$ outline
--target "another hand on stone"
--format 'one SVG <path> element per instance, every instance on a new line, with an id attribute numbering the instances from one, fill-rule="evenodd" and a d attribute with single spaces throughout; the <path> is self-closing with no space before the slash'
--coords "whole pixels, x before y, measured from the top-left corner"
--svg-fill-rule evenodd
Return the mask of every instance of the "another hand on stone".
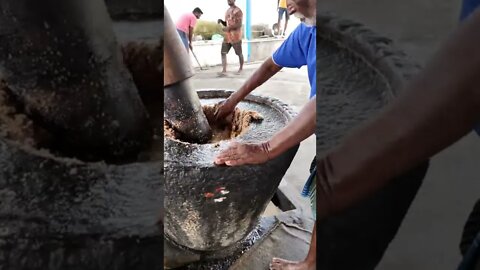
<path id="1" fill-rule="evenodd" d="M 270 158 L 269 142 L 259 143 L 243 143 L 233 142 L 229 147 L 229 148 L 221 152 L 216 158 L 214 162 L 218 165 L 237 166 L 251 164 L 261 164 L 267 162 Z"/>

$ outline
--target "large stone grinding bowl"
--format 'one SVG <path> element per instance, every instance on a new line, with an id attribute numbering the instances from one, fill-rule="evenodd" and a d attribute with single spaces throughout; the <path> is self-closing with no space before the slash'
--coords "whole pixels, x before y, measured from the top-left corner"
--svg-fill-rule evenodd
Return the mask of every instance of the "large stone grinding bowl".
<path id="1" fill-rule="evenodd" d="M 68 269 L 111 270 L 156 270 L 163 269 L 163 225 L 158 223 L 163 205 L 163 154 L 157 155 L 159 159 L 147 162 L 134 162 L 127 164 L 118 165 L 101 162 L 87 162 L 55 155 L 46 150 L 37 150 L 0 136 L 0 270 L 63 270 Z M 137 19 L 143 14 L 147 17 L 163 17 L 162 1 L 151 1 L 151 6 L 158 7 L 152 10 L 149 5 L 139 5 L 142 1 L 113 1 L 107 1 L 113 17 L 129 16 L 133 9 L 142 9 L 146 12 L 133 12 Z M 120 39 L 135 41 L 139 39 L 125 34 Z M 127 3 L 133 3 L 138 6 L 132 6 L 129 13 Z M 146 13 L 159 15 L 147 16 Z"/>
<path id="2" fill-rule="evenodd" d="M 0 138 L 0 269 L 48 269 L 52 270 L 71 269 L 161 269 L 163 247 L 162 228 L 157 224 L 163 202 L 163 182 L 162 161 L 116 165 L 110 165 L 103 163 L 86 163 L 78 160 L 55 157 L 45 152 L 25 147 L 14 142 Z"/>
<path id="3" fill-rule="evenodd" d="M 317 155 L 323 155 L 330 149 L 340 143 L 342 138 L 357 126 L 381 113 L 385 106 L 395 99 L 401 93 L 409 79 L 419 71 L 419 66 L 400 50 L 396 49 L 392 41 L 374 32 L 357 22 L 343 19 L 331 14 L 320 14 L 317 18 L 317 75 L 318 84 L 317 107 Z M 382 257 L 390 242 L 395 236 L 423 180 L 428 168 L 428 160 L 395 179 L 382 189 L 343 213 L 324 220 L 317 225 L 318 243 L 320 252 L 316 262 L 319 269 L 374 269 Z M 349 254 L 349 259 L 345 261 L 345 254 Z"/>
<path id="4" fill-rule="evenodd" d="M 193 144 L 165 138 L 164 143 L 165 194 L 165 237 L 178 246 L 197 251 L 212 251 L 224 249 L 237 243 L 246 237 L 258 223 L 259 218 L 274 195 L 279 184 L 297 151 L 298 145 L 292 148 L 280 156 L 262 165 L 252 165 L 233 167 L 217 166 L 213 163 L 215 156 L 228 146 L 231 140 L 223 141 L 218 144 Z M 270 138 L 290 121 L 294 114 L 287 105 L 271 98 L 250 95 L 238 105 L 239 108 L 255 111 L 263 116 L 264 120 L 259 123 L 252 123 L 247 132 L 234 139 L 241 142 L 261 142 Z M 223 100 L 229 96 L 231 92 L 220 90 L 202 90 L 198 92 L 202 104 L 214 104 Z M 205 196 L 209 193 L 215 194 L 214 197 Z"/>

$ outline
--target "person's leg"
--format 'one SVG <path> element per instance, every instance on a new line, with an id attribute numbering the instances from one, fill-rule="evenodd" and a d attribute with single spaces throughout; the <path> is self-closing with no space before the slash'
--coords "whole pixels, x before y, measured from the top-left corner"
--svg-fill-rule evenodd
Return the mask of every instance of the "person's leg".
<path id="1" fill-rule="evenodd" d="M 238 43 L 233 44 L 233 47 L 237 56 L 239 57 L 239 65 L 240 63 L 239 69 L 237 73 L 238 74 L 240 74 L 241 73 L 243 69 L 244 59 L 242 49 L 242 41 L 236 42 Z"/>
<path id="2" fill-rule="evenodd" d="M 281 26 L 280 22 L 281 24 L 282 15 L 283 13 L 281 8 L 279 8 L 278 11 L 278 19 L 277 23 L 278 31 L 278 35 L 282 34 L 281 33 Z"/>
<path id="3" fill-rule="evenodd" d="M 221 74 L 224 75 L 226 74 L 227 70 L 227 55 L 232 45 L 229 43 L 224 43 L 226 42 L 222 43 L 221 53 L 222 61 L 222 70 Z"/>
<path id="4" fill-rule="evenodd" d="M 464 226 L 460 243 L 460 250 L 462 255 L 465 255 L 467 251 L 473 242 L 473 241 L 477 235 L 480 231 L 480 200 L 477 200 Z"/>
<path id="5" fill-rule="evenodd" d="M 315 223 L 312 235 L 310 247 L 307 256 L 304 261 L 297 262 L 285 260 L 278 258 L 273 258 L 269 268 L 272 270 L 312 270 L 316 269 L 316 221 Z"/>
<path id="6" fill-rule="evenodd" d="M 309 250 L 306 257 L 303 261 L 290 261 L 278 258 L 273 258 L 269 268 L 272 270 L 311 270 L 316 269 L 316 222 L 315 222 L 312 234 Z M 310 199 L 310 203 L 312 210 L 312 214 L 316 220 L 316 202 L 317 204 L 316 195 L 316 158 L 314 158 L 311 164 L 310 169 L 310 176 L 306 183 L 302 192 L 302 196 L 308 196 Z"/>
<path id="7" fill-rule="evenodd" d="M 286 32 L 289 19 L 289 14 L 287 10 L 285 10 L 285 24 L 283 32 L 283 35 L 284 37 Z"/>
<path id="8" fill-rule="evenodd" d="M 189 47 L 187 35 L 186 33 L 178 29 L 177 30 L 177 31 L 188 53 L 189 50 Z"/>
<path id="9" fill-rule="evenodd" d="M 463 259 L 457 270 L 468 270 L 479 269 L 480 257 L 480 200 L 477 200 L 472 211 L 471 212 L 464 226 L 460 243 L 460 249 Z"/>

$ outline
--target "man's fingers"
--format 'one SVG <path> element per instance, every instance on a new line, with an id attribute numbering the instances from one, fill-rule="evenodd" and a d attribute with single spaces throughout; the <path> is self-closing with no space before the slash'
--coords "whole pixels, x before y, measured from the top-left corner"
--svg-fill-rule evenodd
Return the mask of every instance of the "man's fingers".
<path id="1" fill-rule="evenodd" d="M 239 155 L 234 158 L 230 159 L 226 161 L 225 160 L 225 165 L 230 166 L 237 166 L 244 165 L 250 163 L 250 159 L 249 155 Z"/>
<path id="2" fill-rule="evenodd" d="M 221 118 L 223 113 L 222 113 L 220 109 L 217 108 L 214 114 L 217 121 L 219 121 Z"/>
<path id="3" fill-rule="evenodd" d="M 246 162 L 246 158 L 248 157 L 240 156 L 231 156 L 229 157 L 222 158 L 218 158 L 215 160 L 215 164 L 222 165 L 220 164 L 224 164 L 228 166 L 235 166 L 242 165 Z"/>
<path id="4" fill-rule="evenodd" d="M 219 120 L 220 116 L 222 116 L 223 112 L 222 108 L 224 104 L 225 101 L 223 101 L 221 102 L 216 104 L 215 107 L 216 107 L 214 113 L 215 118 L 216 116 L 216 120 Z"/>
<path id="5" fill-rule="evenodd" d="M 249 157 L 248 153 L 245 152 L 244 149 L 241 144 L 235 142 L 233 143 L 232 143 L 228 149 L 220 153 L 216 158 L 214 162 L 216 164 L 225 164 L 229 166 L 235 166 L 242 165 L 246 163 Z"/>
<path id="6" fill-rule="evenodd" d="M 225 160 L 216 158 L 214 161 L 214 164 L 218 165 L 222 165 L 225 164 L 226 161 Z"/>
<path id="7" fill-rule="evenodd" d="M 242 160 L 230 160 L 232 161 L 227 161 L 224 163 L 228 166 L 237 166 L 244 165 L 246 162 Z"/>
<path id="8" fill-rule="evenodd" d="M 219 154 L 216 158 L 217 160 L 221 160 L 236 159 L 236 155 L 237 156 L 239 155 L 234 151 L 229 151 L 227 152 L 223 152 Z"/>
<path id="9" fill-rule="evenodd" d="M 230 151 L 232 152 L 225 153 L 222 155 L 220 155 L 216 158 L 219 160 L 236 160 L 242 158 L 242 154 L 238 152 L 234 151 Z"/>
<path id="10" fill-rule="evenodd" d="M 217 155 L 217 159 L 223 159 L 232 157 L 238 155 L 239 149 L 239 144 L 234 142 L 235 143 L 231 143 L 229 147 L 225 150 L 221 152 Z"/>

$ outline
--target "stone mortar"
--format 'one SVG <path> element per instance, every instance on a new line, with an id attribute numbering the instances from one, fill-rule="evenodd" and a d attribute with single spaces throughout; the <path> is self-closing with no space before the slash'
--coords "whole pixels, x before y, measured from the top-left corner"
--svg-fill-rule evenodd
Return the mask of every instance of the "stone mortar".
<path id="1" fill-rule="evenodd" d="M 163 270 L 163 225 L 158 223 L 163 204 L 163 153 L 155 154 L 155 158 L 150 161 L 115 165 L 98 162 L 93 163 L 54 155 L 48 150 L 34 148 L 0 136 L 0 270 L 63 270 L 67 269 L 116 270 Z M 114 1 L 107 1 L 113 18 L 134 17 L 138 19 L 142 12 L 130 16 L 125 4 L 142 1 Z M 136 31 L 132 36 L 128 33 L 130 29 L 122 29 L 120 40 L 136 41 L 145 40 Z M 143 4 L 143 9 L 158 16 L 148 16 L 144 14 L 146 19 L 163 17 L 163 8 L 151 9 Z M 151 3 L 157 7 L 163 7 L 163 1 Z M 156 42 L 159 38 L 151 36 L 152 42 Z M 155 151 L 163 152 L 163 147 Z"/>
<path id="2" fill-rule="evenodd" d="M 134 163 L 120 166 L 101 163 L 86 163 L 78 160 L 55 157 L 48 152 L 29 148 L 0 137 L 0 269 L 39 269 L 59 270 L 64 269 L 160 269 L 163 262 L 160 255 L 163 251 L 162 228 L 157 225 L 160 207 L 163 202 L 163 173 L 161 160 L 142 163 Z"/>
<path id="3" fill-rule="evenodd" d="M 212 251 L 224 249 L 233 245 L 244 239 L 257 224 L 260 216 L 273 196 L 282 178 L 289 166 L 299 146 L 294 147 L 279 157 L 262 165 L 233 167 L 217 166 L 213 163 L 215 156 L 222 150 L 226 148 L 231 141 L 223 141 L 218 144 L 192 144 L 168 139 L 164 139 L 165 159 L 164 163 L 165 173 L 165 234 L 168 239 L 179 246 L 198 251 Z M 283 127 L 293 118 L 294 114 L 287 105 L 275 99 L 250 95 L 244 101 L 239 104 L 239 108 L 259 112 L 265 119 L 259 123 L 251 123 L 248 131 L 234 140 L 242 142 L 260 142 L 268 139 Z M 228 97 L 231 92 L 219 90 L 203 90 L 198 92 L 203 104 L 214 104 Z M 216 197 L 206 198 L 205 193 L 213 193 Z M 225 188 L 223 196 L 218 188 Z M 226 198 L 220 202 L 214 202 L 222 197 Z"/>

